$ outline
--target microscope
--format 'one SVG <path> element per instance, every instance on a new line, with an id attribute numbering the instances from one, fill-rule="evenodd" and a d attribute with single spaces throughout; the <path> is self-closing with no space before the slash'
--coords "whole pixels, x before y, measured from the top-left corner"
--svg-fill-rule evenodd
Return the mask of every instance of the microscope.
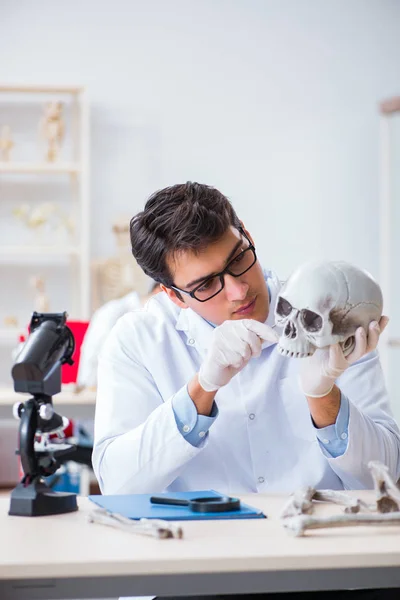
<path id="1" fill-rule="evenodd" d="M 24 473 L 20 482 L 12 492 L 9 511 L 9 515 L 30 516 L 40 516 L 77 511 L 76 494 L 53 491 L 46 483 L 44 478 L 55 473 L 62 461 L 73 455 L 75 449 L 73 445 L 56 442 L 61 439 L 68 420 L 55 412 L 52 403 L 52 395 L 61 392 L 61 368 L 64 363 L 73 364 L 72 357 L 75 346 L 73 334 L 66 325 L 67 313 L 40 313 L 34 312 L 30 324 L 30 335 L 16 359 L 11 371 L 15 392 L 28 393 L 32 396 L 27 400 L 14 407 L 15 414 L 20 420 L 18 449 L 16 453 L 20 456 L 21 464 Z"/>

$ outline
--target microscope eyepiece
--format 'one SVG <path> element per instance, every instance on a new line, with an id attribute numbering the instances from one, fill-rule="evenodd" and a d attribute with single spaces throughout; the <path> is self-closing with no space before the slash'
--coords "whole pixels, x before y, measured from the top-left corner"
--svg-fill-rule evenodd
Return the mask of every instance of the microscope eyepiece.
<path id="1" fill-rule="evenodd" d="M 30 328 L 31 333 L 17 357 L 11 373 L 14 381 L 14 388 L 16 392 L 25 392 L 33 394 L 45 394 L 50 396 L 61 392 L 61 366 L 66 362 L 71 362 L 71 357 L 74 350 L 74 339 L 72 333 L 65 323 L 66 319 L 66 313 L 51 313 L 45 314 L 33 313 Z"/>

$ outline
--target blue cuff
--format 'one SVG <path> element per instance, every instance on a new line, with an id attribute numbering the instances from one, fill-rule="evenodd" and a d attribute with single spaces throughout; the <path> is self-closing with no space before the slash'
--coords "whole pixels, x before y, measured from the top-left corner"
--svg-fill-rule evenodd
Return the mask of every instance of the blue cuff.
<path id="1" fill-rule="evenodd" d="M 335 424 L 319 429 L 315 428 L 316 435 L 323 453 L 329 458 L 335 458 L 344 454 L 347 448 L 348 442 L 349 410 L 349 399 L 341 392 L 341 402 L 339 412 Z"/>
<path id="2" fill-rule="evenodd" d="M 185 386 L 175 394 L 172 400 L 172 405 L 177 426 L 180 432 L 191 445 L 199 447 L 208 435 L 208 431 L 218 415 L 218 408 L 214 401 L 210 415 L 211 416 L 199 415 L 193 402 Z"/>

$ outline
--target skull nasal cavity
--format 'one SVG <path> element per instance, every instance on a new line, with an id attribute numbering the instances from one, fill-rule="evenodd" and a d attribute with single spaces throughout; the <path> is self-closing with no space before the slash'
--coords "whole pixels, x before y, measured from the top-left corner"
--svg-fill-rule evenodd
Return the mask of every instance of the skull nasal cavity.
<path id="1" fill-rule="evenodd" d="M 293 339 L 297 337 L 297 331 L 296 327 L 293 322 L 289 321 L 286 325 L 284 331 L 284 335 L 288 338 Z"/>

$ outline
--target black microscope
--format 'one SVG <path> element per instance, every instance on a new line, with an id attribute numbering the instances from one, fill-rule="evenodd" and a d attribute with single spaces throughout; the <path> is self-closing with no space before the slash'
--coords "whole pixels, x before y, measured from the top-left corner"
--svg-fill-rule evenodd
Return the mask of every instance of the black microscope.
<path id="1" fill-rule="evenodd" d="M 61 391 L 61 368 L 64 363 L 73 364 L 72 357 L 75 346 L 73 334 L 66 324 L 67 313 L 40 313 L 34 312 L 30 324 L 30 335 L 16 359 L 11 371 L 15 392 L 28 393 L 33 396 L 15 407 L 17 415 L 20 419 L 18 451 L 24 474 L 20 482 L 11 493 L 9 515 L 30 516 L 40 516 L 70 512 L 78 510 L 76 494 L 53 491 L 45 482 L 44 478 L 55 473 L 61 463 L 73 455 L 76 447 L 61 442 L 68 420 L 54 412 L 51 396 Z"/>

